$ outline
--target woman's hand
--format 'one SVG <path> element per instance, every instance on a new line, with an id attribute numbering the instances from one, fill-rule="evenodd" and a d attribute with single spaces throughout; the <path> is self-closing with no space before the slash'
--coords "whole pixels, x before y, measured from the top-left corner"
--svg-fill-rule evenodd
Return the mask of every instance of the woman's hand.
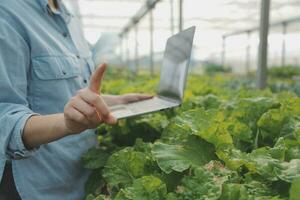
<path id="1" fill-rule="evenodd" d="M 64 109 L 64 115 L 65 125 L 69 134 L 79 133 L 87 129 L 92 129 L 97 127 L 100 123 L 114 124 L 118 121 L 111 115 L 108 107 L 104 100 L 99 93 L 101 87 L 101 83 L 104 73 L 106 69 L 106 64 L 102 64 L 92 75 L 89 87 L 78 91 L 76 95 L 67 103 Z"/>
<path id="2" fill-rule="evenodd" d="M 148 99 L 152 97 L 151 95 L 133 94 L 129 94 L 118 96 L 100 96 L 99 93 L 103 76 L 106 68 L 106 64 L 102 64 L 92 75 L 89 87 L 78 91 L 77 93 L 66 105 L 63 113 L 42 116 L 40 115 L 35 115 L 29 118 L 26 123 L 23 132 L 22 137 L 24 144 L 27 149 L 32 149 L 41 145 L 49 143 L 58 140 L 71 134 L 79 133 L 87 129 L 96 128 L 100 123 L 114 124 L 118 121 L 111 115 L 106 102 L 111 106 L 111 104 L 124 104 L 136 101 Z"/>
<path id="3" fill-rule="evenodd" d="M 24 144 L 27 149 L 32 149 L 44 144 L 46 144 L 60 139 L 69 135 L 79 133 L 87 129 L 95 128 L 102 123 L 113 124 L 117 122 L 115 118 L 111 115 L 107 106 L 103 99 L 99 94 L 102 79 L 107 65 L 103 64 L 92 75 L 89 87 L 78 91 L 77 93 L 66 105 L 63 113 L 42 116 L 40 115 L 35 115 L 29 118 L 26 123 L 23 132 L 22 137 Z"/>

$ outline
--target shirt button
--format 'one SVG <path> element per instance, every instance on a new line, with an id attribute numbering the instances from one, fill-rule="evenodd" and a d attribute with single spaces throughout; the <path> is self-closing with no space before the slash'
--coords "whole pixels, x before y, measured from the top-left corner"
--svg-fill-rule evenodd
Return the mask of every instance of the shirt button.
<path id="1" fill-rule="evenodd" d="M 87 81 L 85 78 L 83 81 L 86 85 Z"/>
<path id="2" fill-rule="evenodd" d="M 76 56 L 79 60 L 81 58 L 80 55 L 76 55 Z"/>
<path id="3" fill-rule="evenodd" d="M 68 74 L 64 71 L 62 71 L 63 75 L 64 75 Z"/>
<path id="4" fill-rule="evenodd" d="M 65 38 L 69 36 L 68 35 L 65 31 L 63 34 L 63 38 L 64 36 Z"/>

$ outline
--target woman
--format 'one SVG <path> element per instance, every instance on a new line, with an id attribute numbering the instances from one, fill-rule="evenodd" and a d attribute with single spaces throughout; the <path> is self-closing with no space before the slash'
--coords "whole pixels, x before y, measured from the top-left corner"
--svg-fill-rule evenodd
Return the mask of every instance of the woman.
<path id="1" fill-rule="evenodd" d="M 96 132 L 95 128 L 102 123 L 115 124 L 116 120 L 109 112 L 108 106 L 116 104 L 151 98 L 149 95 L 130 94 L 121 96 L 99 95 L 99 88 L 106 67 L 105 63 L 95 70 L 90 51 L 76 20 L 66 9 L 61 0 L 12 0 L 0 2 L 0 137 L 0 176 L 1 180 L 0 193 L 0 199 L 47 200 L 77 200 L 84 198 L 84 185 L 90 172 L 83 169 L 80 163 L 80 156 L 93 146 L 97 145 Z"/>

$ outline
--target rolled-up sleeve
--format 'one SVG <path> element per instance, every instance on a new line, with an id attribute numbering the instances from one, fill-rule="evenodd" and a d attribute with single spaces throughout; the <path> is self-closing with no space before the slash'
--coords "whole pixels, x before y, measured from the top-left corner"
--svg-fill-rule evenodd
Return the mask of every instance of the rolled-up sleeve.
<path id="1" fill-rule="evenodd" d="M 29 72 L 30 64 L 30 48 L 22 35 L 17 30 L 10 21 L 0 16 L 0 138 L 0 154 L 1 158 L 16 159 L 21 159 L 30 156 L 35 150 L 28 151 L 23 144 L 22 138 L 23 130 L 27 120 L 33 115 L 37 115 L 28 107 L 30 107 L 27 100 L 27 91 L 28 81 L 30 76 Z"/>

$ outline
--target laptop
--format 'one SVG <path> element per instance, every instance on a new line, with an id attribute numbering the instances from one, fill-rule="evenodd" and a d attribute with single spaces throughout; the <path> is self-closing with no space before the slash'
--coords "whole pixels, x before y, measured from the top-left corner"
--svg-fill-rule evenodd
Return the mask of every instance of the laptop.
<path id="1" fill-rule="evenodd" d="M 188 69 L 191 53 L 195 31 L 195 27 L 191 27 L 172 36 L 167 40 L 167 42 L 160 74 L 160 81 L 158 89 L 157 95 L 151 99 L 145 100 L 140 101 L 127 104 L 121 104 L 110 107 L 110 110 L 113 116 L 117 119 L 122 119 L 131 117 L 160 111 L 180 106 L 183 100 L 184 93 L 188 71 Z"/>

